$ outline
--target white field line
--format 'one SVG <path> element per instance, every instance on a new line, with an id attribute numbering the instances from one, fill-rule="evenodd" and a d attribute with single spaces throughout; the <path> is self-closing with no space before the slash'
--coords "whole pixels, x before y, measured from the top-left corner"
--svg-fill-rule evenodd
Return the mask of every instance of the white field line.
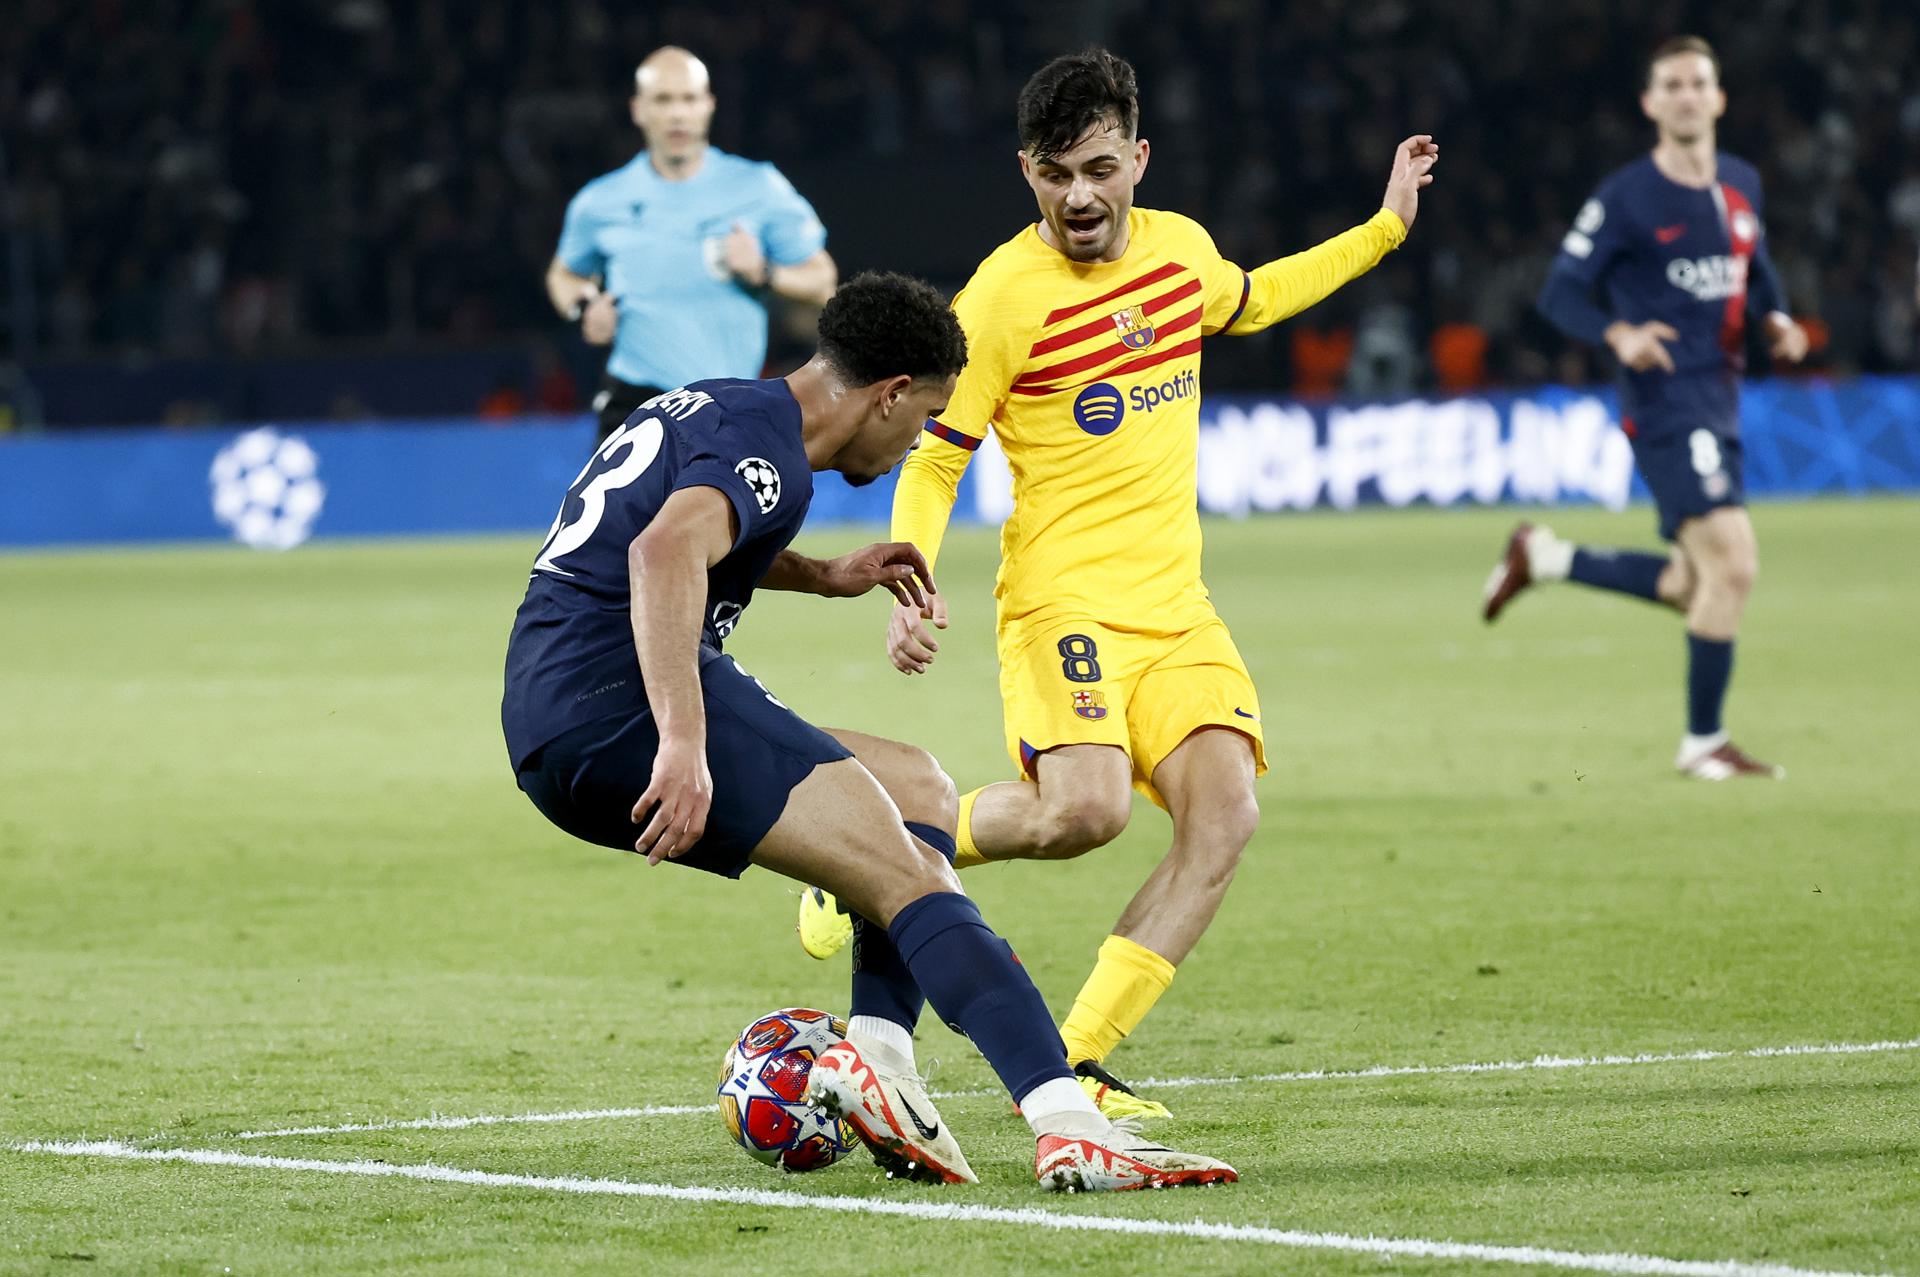
<path id="1" fill-rule="evenodd" d="M 1174 1089 L 1206 1086 L 1364 1079 L 1382 1077 L 1513 1072 L 1709 1061 L 1738 1058 L 1851 1055 L 1920 1050 L 1920 1038 L 1862 1043 L 1835 1043 L 1761 1047 L 1742 1050 L 1700 1050 L 1688 1052 L 1573 1057 L 1542 1055 L 1526 1060 L 1402 1066 L 1383 1065 L 1351 1070 L 1316 1070 L 1217 1077 L 1150 1078 L 1136 1084 L 1145 1089 Z M 326 1126 L 249 1130 L 218 1138 L 251 1140 L 281 1137 L 415 1129 L 455 1129 L 480 1126 L 704 1114 L 714 1112 L 713 1104 L 694 1105 L 655 1105 L 631 1108 L 585 1109 L 554 1112 L 404 1119 Z M 998 1091 L 986 1089 L 931 1092 L 936 1099 L 999 1095 Z"/>
<path id="2" fill-rule="evenodd" d="M 821 1195 L 754 1189 L 725 1189 L 605 1179 L 495 1173 L 439 1165 L 285 1158 L 196 1149 L 144 1149 L 114 1141 L 25 1143 L 10 1146 L 15 1152 L 372 1177 L 587 1195 L 654 1198 L 684 1202 L 820 1211 L 944 1222 L 999 1224 L 1063 1231 L 1170 1236 L 1402 1258 L 1457 1260 L 1549 1267 L 1610 1274 L 1649 1274 L 1661 1277 L 1861 1277 L 1865 1275 L 1729 1260 L 1684 1260 L 1628 1253 L 1590 1252 L 1407 1238 L 1386 1238 L 1195 1221 L 1187 1222 L 1090 1215 L 1030 1208 L 1021 1209 Z"/>
<path id="3" fill-rule="evenodd" d="M 700 1105 L 660 1105 L 592 1110 L 572 1110 L 505 1115 L 437 1116 L 415 1119 L 244 1131 L 220 1138 L 249 1140 L 279 1137 L 413 1129 L 457 1129 L 483 1125 L 556 1123 L 587 1120 L 690 1115 L 717 1112 L 714 1102 Z"/>
<path id="4" fill-rule="evenodd" d="M 1761 1058 L 1868 1054 L 1920 1050 L 1920 1038 L 1862 1043 L 1832 1043 L 1760 1047 L 1741 1050 L 1700 1050 L 1685 1052 L 1570 1057 L 1542 1055 L 1525 1060 L 1434 1065 L 1389 1066 L 1383 1065 L 1354 1070 L 1319 1070 L 1217 1077 L 1195 1077 L 1143 1080 L 1135 1085 L 1160 1089 L 1279 1082 L 1345 1080 L 1395 1076 L 1490 1073 L 1711 1061 L 1738 1058 Z"/>

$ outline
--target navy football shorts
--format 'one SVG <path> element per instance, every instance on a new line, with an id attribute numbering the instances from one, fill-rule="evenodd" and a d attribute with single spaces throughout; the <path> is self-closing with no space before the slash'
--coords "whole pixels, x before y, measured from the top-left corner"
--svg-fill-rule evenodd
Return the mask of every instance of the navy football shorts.
<path id="1" fill-rule="evenodd" d="M 1683 523 L 1718 508 L 1744 506 L 1743 455 L 1738 432 L 1702 426 L 1639 432 L 1630 437 L 1636 464 L 1657 505 L 1660 536 L 1671 543 Z"/>
<path id="2" fill-rule="evenodd" d="M 707 756 L 715 790 L 703 838 L 675 861 L 735 879 L 749 866 L 750 855 L 781 816 L 791 791 L 819 765 L 853 756 L 843 745 L 778 702 L 731 658 L 720 654 L 705 660 L 700 671 L 707 721 Z M 584 841 L 631 852 L 644 827 L 631 821 L 632 806 L 649 786 L 659 738 L 653 713 L 644 710 L 592 722 L 567 732 L 531 755 L 519 768 L 518 784 L 543 814 L 560 829 Z"/>

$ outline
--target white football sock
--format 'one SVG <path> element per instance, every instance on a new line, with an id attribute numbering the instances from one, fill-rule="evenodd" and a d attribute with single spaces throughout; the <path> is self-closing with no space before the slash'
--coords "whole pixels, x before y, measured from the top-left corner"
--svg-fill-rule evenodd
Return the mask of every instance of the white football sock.
<path id="1" fill-rule="evenodd" d="M 1576 546 L 1572 543 L 1561 539 L 1543 526 L 1535 528 L 1525 542 L 1530 574 L 1537 581 L 1561 581 L 1567 578 Z"/>
<path id="2" fill-rule="evenodd" d="M 849 1023 L 848 1036 L 863 1053 L 878 1045 L 886 1053 L 880 1061 L 897 1070 L 911 1070 L 914 1066 L 914 1049 L 911 1034 L 906 1027 L 882 1017 L 870 1016 L 853 1016 Z"/>
<path id="3" fill-rule="evenodd" d="M 1017 1100 L 1021 1113 L 1036 1135 L 1102 1136 L 1110 1125 L 1075 1077 L 1064 1077 L 1042 1083 Z"/>
<path id="4" fill-rule="evenodd" d="M 1694 735 L 1690 733 L 1684 736 L 1678 755 L 1682 766 L 1721 747 L 1730 739 L 1728 731 L 1723 730 L 1710 735 Z"/>

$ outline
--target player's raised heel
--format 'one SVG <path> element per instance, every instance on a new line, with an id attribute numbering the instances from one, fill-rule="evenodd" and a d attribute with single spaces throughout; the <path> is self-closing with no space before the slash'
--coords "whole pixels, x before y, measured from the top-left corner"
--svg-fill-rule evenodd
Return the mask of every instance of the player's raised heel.
<path id="1" fill-rule="evenodd" d="M 1206 1156 L 1176 1151 L 1140 1138 L 1124 1124 L 1115 1124 L 1108 1134 L 1098 1137 L 1040 1135 L 1036 1149 L 1036 1175 L 1043 1188 L 1061 1192 L 1127 1191 L 1151 1188 L 1198 1187 L 1237 1182 L 1238 1174 L 1229 1164 Z"/>
<path id="2" fill-rule="evenodd" d="M 832 958 L 851 940 L 853 920 L 833 895 L 817 887 L 808 886 L 801 892 L 796 929 L 803 949 L 810 957 L 823 961 Z"/>
<path id="3" fill-rule="evenodd" d="M 1519 593 L 1534 582 L 1528 550 L 1528 540 L 1535 531 L 1535 525 L 1522 521 L 1512 531 L 1503 549 L 1501 560 L 1493 568 L 1483 588 L 1483 620 L 1491 624 Z"/>
<path id="4" fill-rule="evenodd" d="M 918 1078 L 910 1072 L 898 1073 L 871 1062 L 850 1042 L 842 1041 L 822 1054 L 809 1073 L 807 1099 L 832 1116 L 845 1120 L 871 1153 L 877 1165 L 895 1177 L 930 1183 L 977 1183 L 977 1179 Z"/>

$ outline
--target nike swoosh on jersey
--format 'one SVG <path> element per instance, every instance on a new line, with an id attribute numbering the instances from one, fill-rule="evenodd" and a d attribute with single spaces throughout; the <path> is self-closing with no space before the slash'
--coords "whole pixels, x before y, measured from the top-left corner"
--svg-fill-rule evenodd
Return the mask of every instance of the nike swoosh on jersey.
<path id="1" fill-rule="evenodd" d="M 1682 236 L 1686 230 L 1686 224 L 1682 223 L 1671 226 L 1655 228 L 1655 238 L 1662 244 L 1670 244 Z"/>
<path id="2" fill-rule="evenodd" d="M 937 1139 L 939 1134 L 939 1127 L 937 1122 L 930 1126 L 921 1118 L 902 1094 L 899 1098 L 900 1105 L 922 1137 L 929 1140 Z"/>

